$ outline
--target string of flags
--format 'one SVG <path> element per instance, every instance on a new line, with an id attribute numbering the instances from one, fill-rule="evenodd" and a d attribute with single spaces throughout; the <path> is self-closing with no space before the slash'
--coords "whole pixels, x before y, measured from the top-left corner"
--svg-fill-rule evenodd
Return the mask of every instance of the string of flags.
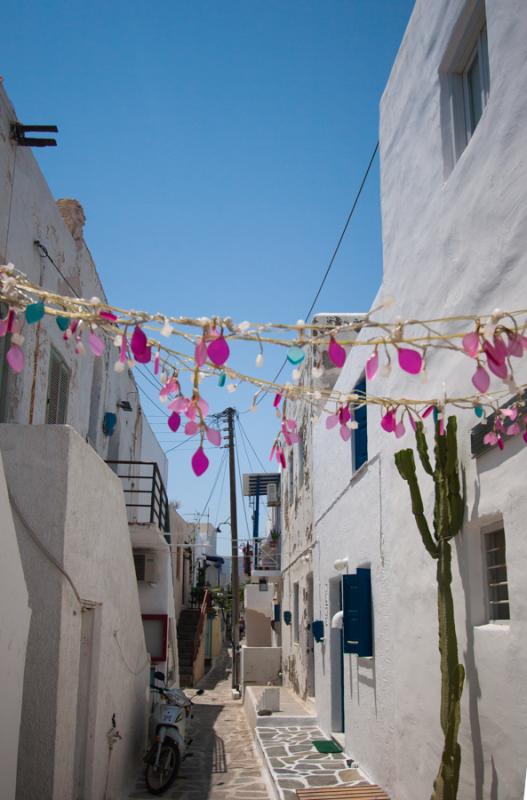
<path id="1" fill-rule="evenodd" d="M 481 421 L 492 414 L 493 425 L 484 438 L 485 443 L 503 448 L 505 437 L 521 434 L 527 443 L 527 419 L 524 396 L 527 385 L 516 382 L 516 366 L 527 351 L 527 310 L 507 311 L 496 309 L 488 314 L 386 321 L 379 317 L 393 303 L 388 299 L 368 313 L 344 320 L 283 323 L 234 322 L 231 317 L 183 317 L 119 308 L 95 298 L 86 299 L 57 294 L 31 282 L 11 264 L 0 266 L 0 299 L 6 312 L 0 315 L 0 337 L 9 336 L 6 358 L 10 369 L 20 374 L 25 368 L 24 344 L 26 327 L 37 324 L 46 317 L 53 318 L 64 339 L 80 359 L 88 351 L 100 358 L 111 347 L 115 353 L 113 368 L 118 374 L 139 364 L 149 365 L 162 386 L 158 395 L 170 413 L 167 423 L 173 433 L 183 424 L 185 435 L 201 437 L 190 464 L 197 477 L 209 468 L 204 444 L 221 445 L 220 432 L 206 423 L 210 410 L 201 388 L 205 379 L 216 378 L 218 385 L 233 393 L 241 383 L 254 385 L 253 411 L 263 394 L 271 393 L 273 408 L 282 421 L 269 456 L 285 469 L 287 449 L 300 441 L 300 433 L 290 407 L 297 401 L 307 402 L 326 414 L 325 427 L 337 430 L 344 441 L 348 441 L 357 425 L 354 412 L 365 404 L 381 407 L 381 428 L 399 439 L 421 419 L 432 417 L 443 435 L 447 406 L 472 410 Z M 441 348 L 454 352 L 467 369 L 467 395 L 448 396 L 444 387 L 441 398 L 411 398 L 374 395 L 370 390 L 377 376 L 389 377 L 394 367 L 426 384 L 430 352 Z M 235 342 L 247 342 L 256 347 L 255 370 L 264 367 L 264 347 L 283 347 L 292 370 L 292 381 L 282 384 L 240 371 L 234 367 L 231 348 Z M 325 369 L 343 369 L 351 349 L 366 348 L 365 370 L 368 392 L 348 391 L 324 386 Z M 190 383 L 184 390 L 185 375 Z"/>

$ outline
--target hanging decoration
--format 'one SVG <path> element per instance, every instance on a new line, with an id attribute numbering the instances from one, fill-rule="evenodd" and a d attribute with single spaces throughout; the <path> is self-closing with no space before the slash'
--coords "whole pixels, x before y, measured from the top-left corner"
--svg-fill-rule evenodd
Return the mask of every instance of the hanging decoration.
<path id="1" fill-rule="evenodd" d="M 190 461 L 197 476 L 204 474 L 209 464 L 204 444 L 221 445 L 220 432 L 207 424 L 209 407 L 199 388 L 205 379 L 215 377 L 218 385 L 233 393 L 242 382 L 254 385 L 257 390 L 250 410 L 255 410 L 261 393 L 271 393 L 274 410 L 282 422 L 269 457 L 285 469 L 287 449 L 300 441 L 297 424 L 288 411 L 291 402 L 302 400 L 327 413 L 326 424 L 348 442 L 355 427 L 354 412 L 364 403 L 381 407 L 381 429 L 399 439 L 406 434 L 408 424 L 414 431 L 418 422 L 432 415 L 441 436 L 444 432 L 447 407 L 471 409 L 480 420 L 492 416 L 492 428 L 485 436 L 485 443 L 503 448 L 505 438 L 521 434 L 527 444 L 527 384 L 517 383 L 514 369 L 527 351 L 527 310 L 507 311 L 497 310 L 487 314 L 387 322 L 377 317 L 393 301 L 388 301 L 355 320 L 341 324 L 299 322 L 295 324 L 235 322 L 229 317 L 173 317 L 110 306 L 96 297 L 85 299 L 57 294 L 32 283 L 11 264 L 0 266 L 0 300 L 8 307 L 0 322 L 0 337 L 9 335 L 6 363 L 17 374 L 25 368 L 23 327 L 37 325 L 45 316 L 54 318 L 65 342 L 71 342 L 75 353 L 81 358 L 88 350 L 97 358 L 113 345 L 118 353 L 113 367 L 116 372 L 132 369 L 136 363 L 150 365 L 161 384 L 160 401 L 167 404 L 169 429 L 175 433 L 183 424 L 186 436 L 199 435 L 199 444 Z M 427 381 L 426 363 L 429 352 L 438 349 L 453 351 L 467 370 L 467 394 L 448 397 L 445 386 L 440 397 L 393 397 L 323 388 L 317 384 L 326 369 L 342 369 L 352 348 L 365 348 L 365 373 L 368 384 L 373 386 L 378 376 L 388 378 L 395 363 L 400 371 L 416 378 L 416 385 Z M 287 363 L 293 366 L 293 382 L 284 385 L 240 372 L 231 364 L 231 345 L 238 341 L 257 345 L 256 368 L 264 366 L 264 346 L 285 347 Z M 181 387 L 181 375 L 190 377 L 190 387 L 186 397 Z M 491 391 L 491 381 L 499 381 Z"/>

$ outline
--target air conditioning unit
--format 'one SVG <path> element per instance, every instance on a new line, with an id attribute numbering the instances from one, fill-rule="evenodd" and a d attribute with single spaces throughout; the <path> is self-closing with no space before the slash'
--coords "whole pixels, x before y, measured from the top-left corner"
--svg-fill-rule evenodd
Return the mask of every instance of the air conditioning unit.
<path id="1" fill-rule="evenodd" d="M 280 505 L 279 486 L 275 483 L 269 483 L 267 487 L 267 507 L 275 507 Z"/>
<path id="2" fill-rule="evenodd" d="M 153 583 L 157 583 L 158 578 L 157 561 L 155 554 L 150 551 L 134 551 L 133 555 L 137 581 L 140 582 Z"/>

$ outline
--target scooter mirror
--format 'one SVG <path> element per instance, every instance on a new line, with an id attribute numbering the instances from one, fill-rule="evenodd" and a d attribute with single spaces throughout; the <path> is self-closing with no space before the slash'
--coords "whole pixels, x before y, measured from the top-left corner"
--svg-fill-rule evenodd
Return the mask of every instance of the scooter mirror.
<path id="1" fill-rule="evenodd" d="M 154 674 L 154 677 L 156 680 L 165 681 L 165 675 L 164 673 L 160 671 L 156 671 Z"/>
<path id="2" fill-rule="evenodd" d="M 204 689 L 198 689 L 196 693 L 196 695 L 202 695 L 204 693 Z"/>

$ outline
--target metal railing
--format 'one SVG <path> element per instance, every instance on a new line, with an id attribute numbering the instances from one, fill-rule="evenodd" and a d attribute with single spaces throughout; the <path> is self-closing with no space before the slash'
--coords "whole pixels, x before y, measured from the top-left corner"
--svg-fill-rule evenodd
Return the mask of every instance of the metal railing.
<path id="1" fill-rule="evenodd" d="M 250 574 L 254 571 L 280 571 L 281 567 L 281 541 L 280 537 L 276 539 L 268 538 L 263 539 L 261 538 L 252 540 L 244 549 L 243 556 L 244 570 L 245 574 Z"/>
<path id="2" fill-rule="evenodd" d="M 125 497 L 125 504 L 129 512 L 128 518 L 130 522 L 144 522 L 157 523 L 160 530 L 167 534 L 170 534 L 168 496 L 158 466 L 156 462 L 137 461 L 110 461 L 106 462 L 113 470 L 121 480 Z"/>

